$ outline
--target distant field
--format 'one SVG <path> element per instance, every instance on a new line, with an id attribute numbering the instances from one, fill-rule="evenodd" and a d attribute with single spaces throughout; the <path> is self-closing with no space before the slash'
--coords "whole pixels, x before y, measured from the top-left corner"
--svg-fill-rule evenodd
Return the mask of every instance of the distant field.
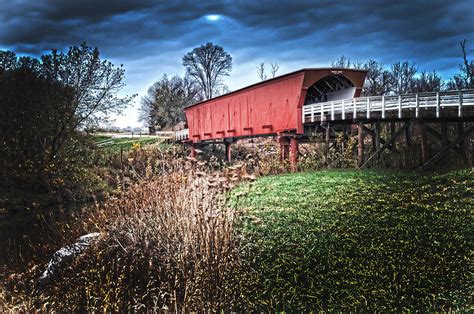
<path id="1" fill-rule="evenodd" d="M 472 214 L 474 194 L 473 169 L 441 175 L 426 175 L 402 174 L 371 171 L 326 171 L 263 177 L 252 184 L 243 185 L 234 191 L 233 201 L 245 212 L 240 228 L 243 234 L 242 253 L 250 269 L 249 276 L 254 288 L 249 294 L 249 302 L 261 310 L 281 310 L 296 312 L 312 309 L 370 311 L 387 311 L 468 309 L 473 289 L 471 240 L 473 233 Z"/>
<path id="2" fill-rule="evenodd" d="M 93 135 L 93 140 L 96 145 L 101 148 L 113 151 L 120 151 L 120 149 L 127 150 L 131 149 L 135 143 L 141 147 L 152 144 L 161 143 L 163 142 L 163 139 L 146 137 L 141 137 L 137 136 L 128 138 L 114 138 L 109 136 L 97 135 Z"/>

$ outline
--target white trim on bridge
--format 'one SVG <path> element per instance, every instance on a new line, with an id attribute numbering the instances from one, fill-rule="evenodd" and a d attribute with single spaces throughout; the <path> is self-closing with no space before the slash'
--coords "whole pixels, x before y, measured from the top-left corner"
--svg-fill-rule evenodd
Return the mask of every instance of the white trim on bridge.
<path id="1" fill-rule="evenodd" d="M 417 118 L 440 118 L 446 116 L 442 113 L 449 113 L 449 117 L 463 117 L 466 109 L 465 107 L 474 107 L 474 89 L 467 90 L 409 94 L 389 96 L 377 96 L 363 97 L 311 104 L 303 106 L 302 114 L 303 116 L 303 123 L 308 123 L 324 121 L 333 121 L 353 119 L 364 119 L 379 118 L 383 119 L 392 118 L 399 119 L 412 117 Z"/>
<path id="2" fill-rule="evenodd" d="M 179 130 L 175 132 L 175 140 L 178 141 L 187 140 L 189 137 L 189 129 L 187 128 L 185 129 Z"/>
<path id="3" fill-rule="evenodd" d="M 174 138 L 176 132 L 172 131 L 158 131 L 153 134 L 131 133 L 96 133 L 96 135 L 104 136 L 108 136 L 114 138 L 152 138 L 165 139 Z"/>

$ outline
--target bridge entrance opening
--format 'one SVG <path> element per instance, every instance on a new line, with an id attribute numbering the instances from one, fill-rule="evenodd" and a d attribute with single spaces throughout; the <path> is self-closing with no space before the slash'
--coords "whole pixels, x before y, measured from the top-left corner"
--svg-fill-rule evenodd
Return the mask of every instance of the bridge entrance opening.
<path id="1" fill-rule="evenodd" d="M 352 82 L 349 79 L 342 75 L 334 74 L 325 77 L 319 80 L 309 87 L 307 93 L 304 104 L 306 105 L 311 104 L 324 102 L 345 99 L 349 98 L 353 98 L 356 90 L 356 88 Z"/>

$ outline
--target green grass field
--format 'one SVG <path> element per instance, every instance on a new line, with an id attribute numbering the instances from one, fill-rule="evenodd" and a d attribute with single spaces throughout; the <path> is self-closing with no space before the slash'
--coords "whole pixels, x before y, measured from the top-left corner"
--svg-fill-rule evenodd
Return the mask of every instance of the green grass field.
<path id="1" fill-rule="evenodd" d="M 232 201 L 245 212 L 240 227 L 243 234 L 242 254 L 250 270 L 248 276 L 253 288 L 248 295 L 250 303 L 260 310 L 306 311 L 312 309 L 369 311 L 467 309 L 470 305 L 473 283 L 471 262 L 472 246 L 473 169 L 439 175 L 401 174 L 371 171 L 325 171 L 264 177 L 251 184 L 244 184 L 234 191 Z"/>
<path id="2" fill-rule="evenodd" d="M 114 138 L 107 136 L 97 135 L 93 135 L 93 142 L 99 147 L 107 150 L 114 151 L 120 151 L 120 149 L 127 150 L 131 149 L 134 144 L 138 144 L 142 147 L 148 145 L 162 142 L 162 139 L 135 136 L 134 138 Z"/>

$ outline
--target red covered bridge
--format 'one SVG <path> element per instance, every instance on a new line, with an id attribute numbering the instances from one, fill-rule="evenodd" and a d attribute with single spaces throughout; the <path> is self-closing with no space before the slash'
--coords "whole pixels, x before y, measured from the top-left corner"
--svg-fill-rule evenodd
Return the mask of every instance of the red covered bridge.
<path id="1" fill-rule="evenodd" d="M 223 143 L 226 147 L 226 156 L 230 161 L 232 143 L 239 139 L 263 136 L 278 136 L 283 160 L 289 157 L 292 164 L 296 164 L 298 153 L 298 142 L 308 138 L 316 132 L 325 131 L 328 148 L 331 136 L 341 131 L 347 139 L 347 125 L 357 126 L 358 142 L 358 158 L 359 166 L 363 167 L 380 155 L 386 149 L 392 149 L 394 142 L 404 134 L 405 139 L 404 144 L 410 146 L 413 132 L 421 133 L 422 147 L 422 168 L 428 167 L 441 159 L 450 149 L 458 152 L 465 158 L 470 135 L 474 130 L 474 125 L 465 129 L 466 124 L 474 121 L 474 90 L 431 92 L 415 94 L 359 97 L 367 74 L 365 70 L 334 68 L 321 68 L 319 69 L 304 69 L 261 82 L 221 96 L 204 101 L 185 108 L 188 129 L 176 132 L 176 139 L 191 144 L 191 155 L 195 156 L 195 147 L 209 143 Z M 440 142 L 443 150 L 431 156 L 427 133 Z M 364 143 L 367 136 L 372 138 L 372 155 L 364 159 Z M 449 123 L 457 125 L 458 135 L 455 139 L 448 139 L 446 130 Z M 384 139 L 381 135 L 381 122 L 390 126 L 389 137 Z M 440 125 L 441 134 L 428 124 Z M 395 130 L 396 124 L 401 125 L 399 130 Z"/>
<path id="2" fill-rule="evenodd" d="M 307 104 L 359 97 L 366 75 L 366 71 L 360 70 L 330 68 L 304 69 L 258 83 L 224 95 L 201 102 L 185 108 L 188 130 L 183 132 L 180 139 L 185 139 L 194 147 L 201 143 L 221 141 L 226 144 L 228 158 L 230 155 L 230 144 L 240 138 L 274 135 L 279 135 L 283 145 L 292 138 L 292 151 L 297 151 L 297 135 L 304 135 L 302 111 L 303 106 Z"/>

